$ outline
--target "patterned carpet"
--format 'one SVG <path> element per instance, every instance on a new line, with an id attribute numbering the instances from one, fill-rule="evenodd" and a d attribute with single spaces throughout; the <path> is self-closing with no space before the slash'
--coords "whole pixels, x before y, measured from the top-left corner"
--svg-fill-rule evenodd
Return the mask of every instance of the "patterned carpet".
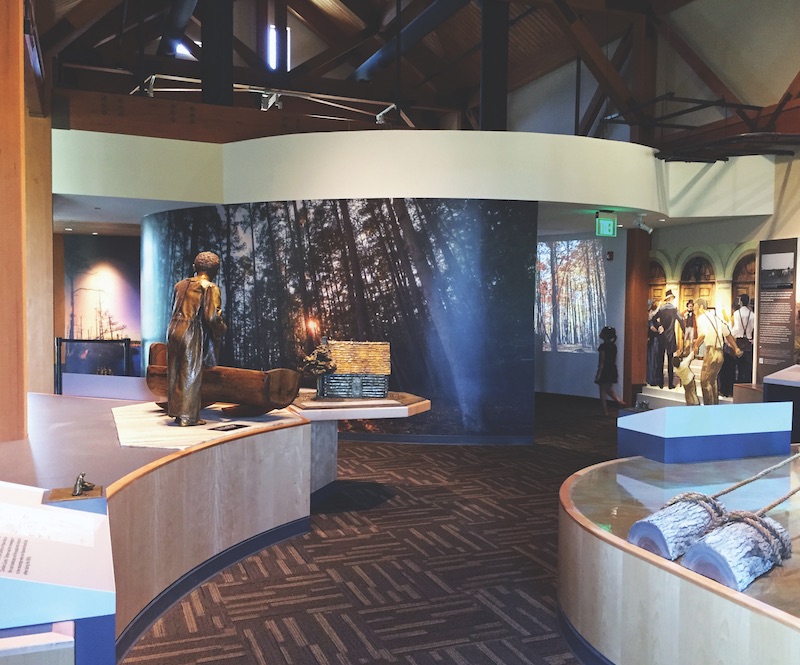
<path id="1" fill-rule="evenodd" d="M 165 613 L 128 653 L 124 665 L 200 663 L 330 665 L 393 663 L 413 665 L 455 664 L 564 665 L 578 662 L 558 632 L 556 620 L 557 492 L 564 479 L 578 469 L 613 457 L 616 438 L 615 419 L 601 417 L 598 400 L 537 396 L 536 446 L 468 446 L 340 442 L 339 477 L 333 494 L 312 509 L 311 532 L 276 545 L 229 568 L 195 590 Z"/>

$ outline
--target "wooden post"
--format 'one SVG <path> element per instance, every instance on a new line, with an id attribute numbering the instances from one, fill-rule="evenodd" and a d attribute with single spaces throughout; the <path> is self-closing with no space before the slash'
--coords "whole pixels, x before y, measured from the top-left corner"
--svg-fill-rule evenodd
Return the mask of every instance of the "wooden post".
<path id="1" fill-rule="evenodd" d="M 0 108 L 0 199 L 3 203 L 2 220 L 2 235 L 4 248 L 3 271 L 6 295 L 0 320 L 0 373 L 4 378 L 0 385 L 0 402 L 3 406 L 3 416 L 0 420 L 0 442 L 26 438 L 26 299 L 25 276 L 25 109 L 24 83 L 23 2 L 0 2 L 0 79 L 4 82 Z"/>
<path id="2" fill-rule="evenodd" d="M 626 282 L 625 305 L 625 338 L 623 384 L 623 399 L 632 406 L 636 389 L 646 382 L 647 306 L 651 236 L 642 230 L 632 229 L 627 232 Z"/>

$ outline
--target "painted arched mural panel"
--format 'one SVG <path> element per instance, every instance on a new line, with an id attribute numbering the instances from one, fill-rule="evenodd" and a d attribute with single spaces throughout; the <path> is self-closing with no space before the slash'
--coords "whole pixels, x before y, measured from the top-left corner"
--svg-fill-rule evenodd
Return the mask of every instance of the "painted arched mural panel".
<path id="1" fill-rule="evenodd" d="M 426 428 L 431 433 L 531 433 L 533 426 L 533 361 L 534 337 L 532 313 L 536 263 L 537 203 L 526 202 L 425 199 L 356 199 L 265 202 L 188 209 L 157 214 L 143 219 L 142 274 L 150 281 L 142 296 L 148 327 L 143 333 L 147 342 L 163 340 L 169 315 L 172 284 L 189 274 L 193 257 L 201 250 L 217 251 L 223 263 L 217 280 L 222 290 L 228 328 L 219 363 L 258 369 L 297 366 L 322 335 L 335 339 L 391 342 L 392 368 L 389 388 L 431 397 L 433 412 L 385 427 Z"/>

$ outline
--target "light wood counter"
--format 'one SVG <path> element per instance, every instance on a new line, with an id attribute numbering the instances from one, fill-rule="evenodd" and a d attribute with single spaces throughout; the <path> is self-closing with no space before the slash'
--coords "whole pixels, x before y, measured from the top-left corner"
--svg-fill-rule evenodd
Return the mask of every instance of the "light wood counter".
<path id="1" fill-rule="evenodd" d="M 117 657 L 121 657 L 147 627 L 179 597 L 225 567 L 280 540 L 308 531 L 311 494 L 336 480 L 337 422 L 340 418 L 406 417 L 430 409 L 430 401 L 400 392 L 392 403 L 377 405 L 316 403 L 306 394 L 298 404 L 211 440 L 176 451 L 163 448 L 120 446 L 115 416 L 123 406 L 142 412 L 143 402 L 36 394 L 29 394 L 29 439 L 0 443 L 0 480 L 47 489 L 72 486 L 78 473 L 85 473 L 87 480 L 106 488 L 116 591 Z M 174 428 L 178 439 L 181 428 Z"/>
<path id="2" fill-rule="evenodd" d="M 778 461 L 773 458 L 665 465 L 640 458 L 628 458 L 591 467 L 571 476 L 561 487 L 559 526 L 559 603 L 567 638 L 586 663 L 612 663 L 616 665 L 705 665 L 718 662 L 726 665 L 781 664 L 795 661 L 800 644 L 800 555 L 796 554 L 780 568 L 776 568 L 740 593 L 628 543 L 625 539 L 631 523 L 657 510 L 666 500 L 690 487 L 709 495 Z M 794 466 L 722 498 L 728 509 L 757 509 L 782 495 L 795 481 L 800 467 Z M 800 500 L 796 497 L 769 513 L 796 536 L 800 531 Z"/>
<path id="3" fill-rule="evenodd" d="M 287 411 L 266 422 L 228 433 L 215 440 L 177 451 L 154 448 L 128 448 L 119 445 L 111 409 L 136 402 L 31 394 L 29 439 L 0 444 L 0 480 L 49 489 L 73 485 L 77 473 L 85 472 L 87 480 L 106 487 L 116 590 L 116 626 L 119 656 L 132 644 L 144 628 L 181 595 L 231 563 L 276 541 L 307 530 L 310 507 L 310 421 Z"/>

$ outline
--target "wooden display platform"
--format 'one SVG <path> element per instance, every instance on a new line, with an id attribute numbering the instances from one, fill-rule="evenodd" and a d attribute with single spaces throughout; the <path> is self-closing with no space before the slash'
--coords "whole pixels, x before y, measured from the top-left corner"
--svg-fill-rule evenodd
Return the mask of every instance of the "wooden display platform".
<path id="1" fill-rule="evenodd" d="M 800 552 L 740 593 L 628 543 L 625 539 L 632 523 L 658 509 L 668 499 L 690 488 L 709 495 L 781 460 L 774 457 L 668 465 L 638 457 L 604 463 L 573 474 L 560 490 L 558 599 L 565 636 L 586 665 L 643 665 L 667 663 L 744 665 L 794 662 L 800 645 Z M 798 462 L 722 498 L 728 510 L 761 508 L 785 493 L 800 470 Z M 796 537 L 800 532 L 800 496 L 795 496 L 769 513 Z"/>

